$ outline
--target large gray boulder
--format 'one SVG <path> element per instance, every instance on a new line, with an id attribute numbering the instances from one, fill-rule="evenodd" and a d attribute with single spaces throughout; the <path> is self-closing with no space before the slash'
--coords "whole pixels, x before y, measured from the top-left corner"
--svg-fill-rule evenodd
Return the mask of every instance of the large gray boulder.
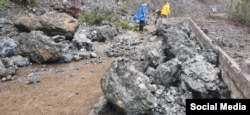
<path id="1" fill-rule="evenodd" d="M 161 55 L 160 51 L 159 53 L 156 49 L 152 49 L 154 50 L 149 51 L 146 55 L 145 57 L 147 61 L 146 62 L 145 66 L 148 67 L 148 66 L 156 68 L 162 61 Z"/>
<path id="2" fill-rule="evenodd" d="M 106 99 L 118 108 L 128 115 L 138 115 L 147 110 L 155 106 L 156 106 L 157 100 L 156 99 L 150 91 L 154 89 L 153 88 L 150 84 L 150 82 L 149 78 L 142 73 L 138 71 L 132 66 L 128 64 L 121 58 L 119 58 L 119 59 L 113 62 L 111 66 L 108 70 L 106 74 L 102 77 L 101 82 L 102 89 L 104 93 Z"/>
<path id="3" fill-rule="evenodd" d="M 0 57 L 9 57 L 14 55 L 16 50 L 17 46 L 16 42 L 12 39 L 6 39 L 1 41 L 0 42 Z"/>
<path id="4" fill-rule="evenodd" d="M 147 70 L 148 67 L 158 68 L 156 67 L 161 63 L 162 63 L 164 56 L 163 58 L 162 42 L 160 41 L 157 42 L 155 42 L 149 43 L 145 46 L 143 51 L 145 62 L 144 66 L 144 70 Z"/>
<path id="5" fill-rule="evenodd" d="M 191 30 L 188 29 L 188 24 L 187 22 L 184 22 L 177 24 L 175 27 L 169 28 L 165 34 L 163 36 L 163 42 L 162 46 L 163 46 L 164 53 L 166 56 L 168 60 L 169 60 L 176 57 L 180 60 L 178 61 L 185 61 L 190 58 L 191 58 L 196 55 L 196 51 L 197 53 L 198 49 L 200 49 L 199 45 L 196 44 L 195 41 L 193 41 L 191 40 L 189 35 L 187 34 L 190 34 Z"/>
<path id="6" fill-rule="evenodd" d="M 157 68 L 154 76 L 153 76 L 157 84 L 160 84 L 166 86 L 164 87 L 172 86 L 179 78 L 181 70 L 181 64 L 178 60 L 178 59 L 174 58 L 176 59 L 173 59 L 167 62 L 160 64 Z"/>
<path id="7" fill-rule="evenodd" d="M 209 63 L 210 62 L 205 61 L 204 57 L 200 55 L 195 56 L 197 57 L 188 60 L 182 64 L 182 73 L 180 78 L 184 85 L 185 88 L 183 88 L 189 90 L 194 93 L 193 94 L 194 98 L 226 98 L 228 97 L 224 97 L 226 92 L 225 93 L 224 85 L 220 80 L 219 76 L 218 75 L 220 71 L 219 68 L 213 67 L 215 66 Z"/>
<path id="8" fill-rule="evenodd" d="M 110 41 L 117 35 L 117 31 L 115 27 L 110 25 L 102 25 L 104 26 L 97 27 L 91 30 L 91 34 L 90 32 L 87 37 L 90 39 L 92 40 L 90 41 L 96 41 L 103 42 Z"/>
<path id="9" fill-rule="evenodd" d="M 64 46 L 63 46 L 60 44 L 55 43 L 50 37 L 46 36 L 43 32 L 39 31 L 33 31 L 29 33 L 23 33 L 16 37 L 18 38 L 16 38 L 18 45 L 17 43 L 16 54 L 31 58 L 31 61 L 38 63 L 42 63 L 54 58 L 61 56 Z"/>
<path id="10" fill-rule="evenodd" d="M 17 19 L 14 23 L 17 28 L 21 31 L 29 31 L 40 30 L 44 32 L 46 34 L 50 36 L 59 35 L 61 35 L 72 38 L 74 34 L 78 27 L 78 21 L 74 18 L 65 13 L 62 13 L 50 12 L 40 16 L 34 16 L 30 17 L 26 16 L 17 18 Z"/>

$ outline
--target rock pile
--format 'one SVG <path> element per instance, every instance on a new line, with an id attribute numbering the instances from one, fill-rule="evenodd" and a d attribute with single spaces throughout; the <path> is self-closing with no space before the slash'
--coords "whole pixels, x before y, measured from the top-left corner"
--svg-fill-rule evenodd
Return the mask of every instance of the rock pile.
<path id="1" fill-rule="evenodd" d="M 121 39 L 117 39 L 116 42 L 107 49 L 106 48 L 106 52 L 107 56 L 112 57 L 118 57 L 122 56 L 131 55 L 132 51 L 134 53 L 136 52 L 132 50 L 137 50 L 136 47 L 133 46 L 136 46 L 142 43 L 142 39 L 138 38 L 119 38 Z"/>
<path id="2" fill-rule="evenodd" d="M 14 24 L 20 31 L 11 35 L 11 33 L 7 33 L 6 37 L 0 39 L 0 60 L 1 64 L 0 71 L 0 78 L 4 81 L 9 80 L 10 76 L 15 76 L 18 67 L 28 66 L 32 63 L 62 62 L 70 62 L 73 60 L 79 61 L 80 60 L 92 58 L 96 58 L 99 56 L 94 52 L 93 43 L 91 43 L 95 41 L 100 42 L 107 42 L 112 41 L 117 34 L 118 33 L 116 27 L 110 24 L 93 27 L 89 27 L 88 25 L 79 25 L 77 20 L 70 16 L 64 13 L 49 12 L 39 16 L 31 16 L 21 17 L 16 20 Z"/>
<path id="3" fill-rule="evenodd" d="M 188 26 L 188 22 L 182 22 L 170 28 L 165 28 L 165 32 L 162 37 L 163 39 L 161 45 L 157 47 L 147 46 L 144 53 L 145 57 L 143 71 L 139 71 L 132 65 L 130 61 L 120 58 L 114 61 L 109 69 L 102 79 L 101 82 L 102 89 L 105 97 L 113 106 L 127 115 L 139 115 L 143 114 L 158 115 L 179 115 L 185 114 L 185 105 L 186 107 L 185 99 L 189 99 L 221 98 L 230 98 L 230 93 L 225 84 L 221 80 L 219 75 L 220 69 L 216 66 L 217 58 L 216 52 L 210 49 L 205 49 L 199 46 L 196 42 L 192 40 L 194 36 Z"/>

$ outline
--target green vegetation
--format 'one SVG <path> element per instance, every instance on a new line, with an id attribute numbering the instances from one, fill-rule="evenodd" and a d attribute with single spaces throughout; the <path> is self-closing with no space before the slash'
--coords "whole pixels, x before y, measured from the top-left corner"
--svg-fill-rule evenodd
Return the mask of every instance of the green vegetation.
<path id="1" fill-rule="evenodd" d="M 105 22 L 110 22 L 114 23 L 116 27 L 119 27 L 123 29 L 134 31 L 139 31 L 139 24 L 133 25 L 134 24 L 129 24 L 127 21 L 118 19 L 115 14 L 115 13 L 109 10 L 102 8 L 96 8 L 89 12 L 86 12 L 82 14 L 78 17 L 78 21 L 81 23 L 82 22 L 84 22 L 91 25 L 100 25 L 104 23 Z M 125 10 L 127 6 L 125 8 L 125 4 L 123 7 Z M 149 31 L 146 29 L 144 29 L 144 31 Z"/>
<path id="2" fill-rule="evenodd" d="M 244 24 L 250 25 L 250 0 L 230 0 L 230 3 L 229 8 L 230 6 L 229 18 L 235 21 L 237 21 Z"/>
<path id="3" fill-rule="evenodd" d="M 9 6 L 8 5 L 9 0 L 0 0 L 0 8 L 3 7 Z"/>
<path id="4" fill-rule="evenodd" d="M 78 21 L 81 22 L 85 22 L 91 25 L 101 25 L 103 21 L 115 21 L 116 19 L 114 15 L 111 11 L 103 10 L 105 9 L 99 9 L 97 8 L 91 11 L 92 12 L 87 12 L 79 16 Z"/>
<path id="5" fill-rule="evenodd" d="M 206 4 L 218 3 L 220 1 L 218 0 L 197 0 L 199 1 Z"/>
<path id="6" fill-rule="evenodd" d="M 18 4 L 25 5 L 25 6 L 29 5 L 33 7 L 36 7 L 38 4 L 38 0 L 14 0 L 13 2 Z M 9 0 L 0 0 L 0 7 L 7 7 L 8 6 Z"/>
<path id="7" fill-rule="evenodd" d="M 121 11 L 126 12 L 127 8 L 127 1 L 124 1 L 121 5 Z"/>
<path id="8" fill-rule="evenodd" d="M 120 27 L 127 30 L 135 31 L 139 31 L 139 24 L 131 25 L 125 21 L 124 20 L 120 20 L 120 21 L 115 23 L 116 27 Z M 145 27 L 144 30 L 144 31 L 148 31 Z"/>
<path id="9" fill-rule="evenodd" d="M 132 30 L 133 28 L 133 26 L 129 25 L 126 21 L 122 20 L 120 20 L 120 21 L 115 23 L 116 26 L 119 27 L 124 28 L 122 29 Z"/>
<path id="10" fill-rule="evenodd" d="M 28 0 L 28 5 L 30 5 L 34 7 L 36 7 L 38 5 L 38 1 L 36 0 Z"/>

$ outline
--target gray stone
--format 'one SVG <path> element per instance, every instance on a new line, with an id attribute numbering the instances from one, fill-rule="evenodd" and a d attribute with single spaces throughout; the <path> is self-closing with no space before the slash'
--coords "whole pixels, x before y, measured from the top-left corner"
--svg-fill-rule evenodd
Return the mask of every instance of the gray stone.
<path id="1" fill-rule="evenodd" d="M 62 35 L 67 37 L 71 37 L 72 38 L 74 34 L 78 27 L 78 21 L 65 13 L 63 13 L 49 12 L 45 14 L 40 16 L 35 16 L 29 17 L 25 16 L 23 17 L 19 17 L 14 23 L 17 28 L 22 31 L 31 31 L 40 30 L 44 32 L 46 34 L 50 36 L 58 35 Z"/>
<path id="2" fill-rule="evenodd" d="M 61 42 L 66 40 L 66 37 L 64 36 L 57 35 L 52 37 L 51 37 L 54 42 L 57 43 Z"/>
<path id="3" fill-rule="evenodd" d="M 156 102 L 156 98 L 151 94 L 149 90 L 151 86 L 150 85 L 150 81 L 148 77 L 143 75 L 142 73 L 138 71 L 132 66 L 126 63 L 125 62 L 122 58 L 120 58 L 113 62 L 111 66 L 108 70 L 106 74 L 102 77 L 101 82 L 102 89 L 104 93 L 106 99 L 110 102 L 115 105 L 127 114 L 130 115 L 136 115 L 141 114 L 141 112 L 149 109 L 154 106 Z"/>
<path id="4" fill-rule="evenodd" d="M 145 73 L 145 75 L 149 77 L 154 75 L 156 71 L 153 67 L 148 67 Z"/>
<path id="5" fill-rule="evenodd" d="M 156 42 L 148 43 L 143 50 L 143 60 L 145 61 L 144 68 L 145 72 L 148 67 L 152 67 L 156 68 L 163 60 L 162 55 L 163 54 L 162 51 L 162 42 L 160 41 L 158 42 Z"/>
<path id="6" fill-rule="evenodd" d="M 65 71 L 62 69 L 58 69 L 57 68 L 56 73 L 63 72 Z"/>
<path id="7" fill-rule="evenodd" d="M 5 76 L 4 78 L 3 76 L 2 81 L 6 81 L 7 80 Z"/>
<path id="8" fill-rule="evenodd" d="M 0 18 L 0 24 L 5 24 L 6 23 L 6 19 L 4 18 Z"/>
<path id="9" fill-rule="evenodd" d="M 34 73 L 30 73 L 26 76 L 29 78 L 33 77 L 34 75 Z"/>
<path id="10" fill-rule="evenodd" d="M 12 59 L 14 63 L 15 64 L 19 67 L 22 67 L 30 65 L 30 63 L 29 58 L 20 56 L 20 55 L 16 56 L 14 56 L 10 59 Z"/>
<path id="11" fill-rule="evenodd" d="M 82 29 L 78 29 L 78 30 L 74 35 L 73 41 L 72 39 L 74 45 L 78 48 L 78 50 L 82 49 L 82 48 L 87 50 L 89 51 L 93 50 L 93 45 L 90 39 L 88 38 L 87 37 L 87 32 L 88 34 L 87 30 Z"/>
<path id="12" fill-rule="evenodd" d="M 76 61 L 82 60 L 80 59 L 82 58 L 78 55 L 74 55 L 73 59 Z"/>
<path id="13" fill-rule="evenodd" d="M 16 76 L 14 76 L 10 79 L 13 80 L 17 80 L 18 77 Z"/>
<path id="14" fill-rule="evenodd" d="M 149 51 L 146 56 L 145 56 L 147 60 L 145 66 L 145 67 L 149 67 L 148 66 L 156 68 L 162 61 L 161 55 L 156 49 L 152 49 L 154 50 Z"/>
<path id="15" fill-rule="evenodd" d="M 208 62 L 214 65 L 218 65 L 219 61 L 218 63 L 218 54 L 215 50 L 209 49 L 204 51 L 203 50 L 202 54 Z"/>
<path id="16" fill-rule="evenodd" d="M 89 59 L 90 57 L 90 53 L 88 52 L 80 52 L 78 53 L 79 57 L 81 57 L 83 59 Z"/>
<path id="17" fill-rule="evenodd" d="M 26 85 L 27 83 L 27 85 L 31 84 L 35 84 L 40 82 L 38 79 L 37 74 L 35 73 L 30 73 L 27 77 Z"/>
<path id="18" fill-rule="evenodd" d="M 0 56 L 3 57 L 9 57 L 14 55 L 16 50 L 17 46 L 16 42 L 12 39 L 7 39 L 0 41 Z"/>
<path id="19" fill-rule="evenodd" d="M 58 61 L 61 62 L 66 62 L 67 63 L 72 61 L 73 59 L 73 55 L 71 54 L 63 54 L 63 55 L 59 57 Z"/>
<path id="20" fill-rule="evenodd" d="M 9 74 L 6 78 L 7 80 L 11 80 L 12 78 L 11 74 L 10 76 Z"/>
<path id="21" fill-rule="evenodd" d="M 18 68 L 17 67 L 14 63 L 10 58 L 3 58 L 1 59 L 0 60 L 0 78 L 5 77 L 9 76 L 7 75 L 12 75 L 12 76 L 16 74 Z"/>
<path id="22" fill-rule="evenodd" d="M 176 59 L 173 59 L 169 61 L 159 65 L 156 70 L 155 75 L 151 77 L 155 78 L 156 83 L 163 85 L 166 87 L 172 86 L 179 78 L 180 75 L 179 75 L 181 71 L 181 65 L 179 61 L 175 58 Z"/>
<path id="23" fill-rule="evenodd" d="M 194 58 L 188 60 L 184 63 L 182 65 L 182 71 L 183 71 L 180 78 L 181 78 L 182 81 L 190 91 L 194 91 L 194 97 L 199 98 L 220 98 L 224 96 L 219 93 L 222 91 L 219 76 L 218 78 L 219 70 L 219 69 L 214 67 L 214 66 L 209 63 L 205 61 L 204 57 L 203 57 L 199 55 Z"/>
<path id="24" fill-rule="evenodd" d="M 40 31 L 33 31 L 30 33 L 24 33 L 19 35 L 16 39 L 18 44 L 17 45 L 17 49 L 16 54 L 21 55 L 25 57 L 29 57 L 30 60 L 37 63 L 42 63 L 52 59 L 56 57 L 62 56 L 63 48 L 66 47 L 61 44 L 58 44 L 53 41 L 52 40 L 51 38 L 45 35 Z"/>
<path id="25" fill-rule="evenodd" d="M 155 41 L 156 37 L 150 37 L 149 40 L 149 42 L 151 42 Z"/>
<path id="26" fill-rule="evenodd" d="M 103 25 L 105 26 L 96 27 L 95 29 L 91 30 L 91 32 L 88 36 L 89 39 L 91 39 L 91 41 L 96 41 L 103 42 L 110 41 L 117 35 L 117 31 L 115 27 L 108 25 Z"/>
<path id="27" fill-rule="evenodd" d="M 93 52 L 91 52 L 90 55 L 91 58 L 97 58 L 97 54 Z"/>
<path id="28" fill-rule="evenodd" d="M 104 96 L 101 96 L 99 99 L 98 103 L 94 105 L 94 112 L 98 115 L 102 115 L 108 113 L 109 110 L 110 112 L 111 106 L 108 102 L 107 99 L 104 98 Z"/>

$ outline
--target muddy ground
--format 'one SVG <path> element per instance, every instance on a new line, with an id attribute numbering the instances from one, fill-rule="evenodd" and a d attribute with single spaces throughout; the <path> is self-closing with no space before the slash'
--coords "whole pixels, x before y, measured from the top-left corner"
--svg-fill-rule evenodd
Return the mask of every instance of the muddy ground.
<path id="1" fill-rule="evenodd" d="M 207 35 L 213 40 L 215 41 L 215 44 L 219 45 L 222 49 L 226 51 L 236 62 L 242 66 L 243 65 L 245 60 L 249 60 L 250 56 L 250 27 L 248 27 L 239 23 L 235 22 L 225 19 L 220 19 L 202 18 L 197 18 L 196 20 L 195 18 L 197 25 L 203 29 L 209 30 L 208 31 Z"/>
<path id="2" fill-rule="evenodd" d="M 0 84 L 0 107 L 0 114 L 2 115 L 6 114 L 11 115 L 35 115 L 33 114 L 42 115 L 48 114 L 51 115 L 87 115 L 102 94 L 100 86 L 100 79 L 103 74 L 110 65 L 112 61 L 112 58 L 108 58 L 103 63 L 95 64 L 90 64 L 90 60 L 60 64 L 48 64 L 45 70 L 41 67 L 43 65 L 34 65 L 27 67 L 20 68 L 17 73 L 18 79 L 14 81 L 6 82 Z M 30 71 L 35 68 L 39 71 L 37 77 L 40 82 L 36 84 L 26 85 L 25 82 Z"/>

